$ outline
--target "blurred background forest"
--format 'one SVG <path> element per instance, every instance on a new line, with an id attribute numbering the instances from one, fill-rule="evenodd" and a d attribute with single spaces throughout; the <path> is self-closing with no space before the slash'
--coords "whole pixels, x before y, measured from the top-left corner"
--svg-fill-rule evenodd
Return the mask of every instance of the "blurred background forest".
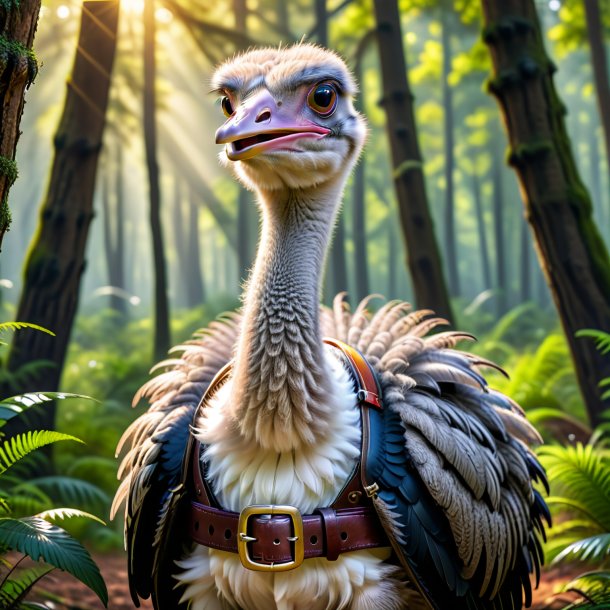
<path id="1" fill-rule="evenodd" d="M 37 479 L 24 486 L 26 463 L 3 490 L 17 516 L 33 514 L 53 506 L 76 506 L 107 519 L 109 502 L 117 485 L 115 448 L 123 429 L 146 407 L 130 408 L 131 399 L 157 359 L 223 312 L 235 308 L 256 247 L 259 221 L 253 200 L 218 163 L 214 132 L 224 120 L 218 100 L 208 94 L 210 76 L 216 63 L 251 45 L 289 43 L 304 38 L 331 47 L 345 57 L 361 85 L 357 106 L 366 115 L 370 132 L 364 155 L 348 185 L 324 280 L 324 300 L 328 305 L 336 293 L 346 290 L 353 305 L 369 293 L 418 302 L 406 260 L 404 228 L 394 184 L 403 169 L 391 155 L 373 0 L 121 0 L 115 49 L 96 41 L 115 26 L 79 0 L 43 0 L 34 45 L 39 70 L 27 93 L 16 157 L 18 175 L 8 199 L 12 222 L 2 241 L 0 260 L 0 320 L 37 323 L 57 334 L 55 338 L 29 328 L 6 335 L 0 381 L 4 397 L 42 390 L 84 394 L 98 401 L 71 399 L 31 414 L 36 426 L 80 437 L 85 443 L 58 443 L 50 461 L 44 452 L 29 457 Z M 548 441 L 571 446 L 588 441 L 610 398 L 588 410 L 577 380 L 569 346 L 536 254 L 515 171 L 507 163 L 508 142 L 497 101 L 487 90 L 493 65 L 482 35 L 481 3 L 467 0 L 399 0 L 400 25 L 428 202 L 451 306 L 437 305 L 455 327 L 478 336 L 474 350 L 502 365 L 511 375 L 490 374 L 491 384 L 509 394 L 527 410 Z M 535 0 L 545 47 L 557 68 L 554 84 L 567 111 L 565 122 L 578 171 L 591 198 L 593 218 L 606 249 L 610 246 L 610 161 L 600 113 L 604 93 L 593 57 L 610 37 L 610 4 L 605 0 Z M 53 240 L 45 240 L 41 220 L 52 221 L 51 202 L 89 175 L 92 205 L 79 208 L 79 234 L 57 222 L 52 230 L 63 258 L 74 254 L 61 299 L 53 292 L 27 292 L 25 264 L 31 281 Z M 579 538 L 605 533 L 605 546 L 584 556 L 600 566 L 610 554 L 610 479 L 607 453 L 597 435 L 587 448 L 603 475 L 587 488 L 604 500 L 593 525 L 561 528 L 549 547 L 551 558 Z M 61 154 L 60 138 L 76 130 L 88 111 L 97 117 L 101 147 L 81 170 L 73 158 L 56 184 L 50 176 L 54 152 Z M 76 522 L 75 531 L 99 551 L 122 548 L 121 525 Z M 93 93 L 81 88 L 90 81 L 73 67 L 81 19 L 92 19 L 102 31 L 77 47 L 96 77 Z M 610 351 L 609 328 L 591 328 L 579 341 Z M 601 397 L 602 369 L 589 391 Z M 20 340 L 21 355 L 10 354 Z M 591 5 L 599 22 L 591 24 Z"/>

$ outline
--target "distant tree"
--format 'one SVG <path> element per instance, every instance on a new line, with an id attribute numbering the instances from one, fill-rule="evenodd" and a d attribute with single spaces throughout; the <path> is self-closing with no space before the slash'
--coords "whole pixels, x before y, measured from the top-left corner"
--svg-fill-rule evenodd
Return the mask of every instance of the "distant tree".
<path id="1" fill-rule="evenodd" d="M 55 338 L 43 333 L 16 333 L 13 339 L 7 363 L 9 371 L 16 371 L 27 362 L 43 360 L 53 365 L 39 370 L 18 387 L 0 389 L 0 393 L 8 395 L 36 390 L 57 391 L 78 302 L 80 284 L 85 265 L 85 248 L 93 215 L 93 197 L 98 159 L 101 148 L 116 42 L 119 4 L 117 0 L 94 0 L 83 4 L 79 39 L 62 115 L 54 140 L 55 152 L 47 192 L 41 207 L 39 226 L 30 248 L 24 272 L 24 285 L 15 318 L 37 324 L 56 332 Z M 47 407 L 40 415 L 40 428 L 51 429 L 54 421 L 54 409 Z"/>
<path id="2" fill-rule="evenodd" d="M 17 168 L 14 158 L 20 133 L 19 129 L 24 103 L 25 90 L 35 78 L 38 68 L 32 46 L 40 9 L 41 0 L 1 0 L 0 5 L 0 92 L 2 99 L 2 106 L 0 110 L 0 250 L 4 235 L 10 226 L 11 214 L 8 205 L 8 193 L 17 176 Z"/>
<path id="3" fill-rule="evenodd" d="M 383 85 L 383 107 L 386 113 L 386 124 L 391 147 L 394 183 L 398 201 L 402 229 L 408 253 L 407 262 L 411 277 L 417 306 L 434 309 L 439 315 L 452 321 L 452 314 L 439 251 L 426 195 L 422 164 L 422 158 L 419 148 L 412 101 L 413 97 L 408 85 L 407 72 L 398 8 L 396 0 L 374 0 L 377 25 L 377 33 Z"/>
<path id="4" fill-rule="evenodd" d="M 456 297 L 460 295 L 460 283 L 458 267 L 457 236 L 455 217 L 454 184 L 454 177 L 455 161 L 453 92 L 449 80 L 453 55 L 452 50 L 452 31 L 451 22 L 453 17 L 452 0 L 441 0 L 441 10 L 442 72 L 443 121 L 444 143 L 445 210 L 444 217 L 445 253 L 450 295 Z"/>
<path id="5" fill-rule="evenodd" d="M 600 117 L 603 127 L 605 146 L 609 170 L 610 168 L 610 84 L 609 67 L 604 42 L 602 16 L 600 4 L 604 7 L 606 17 L 610 8 L 610 2 L 606 0 L 584 0 L 584 7 L 586 16 L 587 32 L 591 54 L 595 86 Z"/>
<path id="6" fill-rule="evenodd" d="M 156 26 L 155 21 L 155 0 L 144 0 L 144 77 L 143 112 L 146 160 L 149 182 L 150 214 L 150 223 L 152 238 L 154 273 L 154 339 L 153 356 L 156 361 L 165 356 L 170 346 L 169 305 L 167 286 L 167 276 L 163 232 L 161 220 L 161 195 L 159 181 L 159 170 L 157 156 L 156 97 L 155 85 L 156 81 L 155 37 Z"/>
<path id="7" fill-rule="evenodd" d="M 125 287 L 125 205 L 122 146 L 118 145 L 116 149 L 116 162 L 111 166 L 108 158 L 102 177 L 102 194 L 101 198 L 103 211 L 103 235 L 109 285 L 124 291 Z M 124 318 L 127 312 L 127 302 L 123 296 L 113 293 L 110 298 L 110 307 Z M 111 191 L 114 186 L 114 205 L 112 205 Z M 110 181 L 114 171 L 114 184 Z"/>
<path id="8" fill-rule="evenodd" d="M 489 82 L 489 88 L 499 102 L 510 141 L 510 162 L 518 175 L 524 199 L 526 217 L 534 233 L 540 262 L 548 283 L 570 347 L 579 383 L 591 422 L 595 424 L 600 422 L 603 411 L 610 407 L 610 398 L 602 399 L 598 384 L 601 379 L 610 376 L 610 361 L 599 353 L 592 343 L 576 338 L 576 331 L 583 329 L 610 329 L 610 258 L 592 217 L 591 201 L 578 173 L 565 127 L 565 108 L 558 96 L 552 78 L 555 68 L 545 52 L 540 25 L 533 0 L 482 0 L 484 19 L 484 38 L 489 47 L 493 65 L 493 74 Z"/>
<path id="9" fill-rule="evenodd" d="M 353 236 L 355 292 L 356 299 L 359 301 L 369 294 L 368 257 L 367 253 L 368 241 L 366 235 L 365 200 L 365 178 L 366 158 L 363 154 L 354 171 L 352 203 Z M 364 35 L 357 46 L 354 63 L 354 74 L 358 83 L 364 83 L 362 66 L 365 53 L 370 43 L 374 41 L 374 30 L 370 31 Z M 361 87 L 356 100 L 356 108 L 359 112 L 364 110 L 365 102 L 365 89 Z"/>
<path id="10" fill-rule="evenodd" d="M 192 308 L 200 305 L 205 302 L 206 296 L 201 258 L 200 235 L 200 206 L 193 191 L 191 189 L 188 194 L 188 202 L 187 249 L 188 270 L 187 277 L 187 306 Z"/>
<path id="11" fill-rule="evenodd" d="M 327 269 L 327 285 L 329 294 L 325 295 L 327 299 L 332 299 L 336 293 L 348 290 L 348 283 L 347 264 L 345 250 L 346 235 L 345 224 L 345 214 L 342 207 L 338 212 L 334 234 L 330 252 L 330 268 Z M 324 47 L 328 47 L 328 16 L 326 0 L 314 0 L 315 20 L 315 33 L 318 43 Z"/>

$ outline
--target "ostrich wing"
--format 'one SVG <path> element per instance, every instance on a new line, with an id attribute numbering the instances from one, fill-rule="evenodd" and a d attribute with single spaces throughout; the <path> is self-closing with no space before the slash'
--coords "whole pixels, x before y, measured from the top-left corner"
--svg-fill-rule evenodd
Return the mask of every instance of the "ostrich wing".
<path id="1" fill-rule="evenodd" d="M 133 422 L 123 435 L 116 450 L 118 454 L 124 446 L 129 448 L 119 468 L 119 477 L 123 479 L 113 502 L 112 517 L 125 500 L 125 542 L 128 554 L 128 570 L 130 590 L 134 603 L 138 607 L 140 598 L 147 598 L 152 594 L 155 607 L 179 607 L 179 595 L 175 591 L 171 576 L 176 569 L 172 562 L 179 557 L 185 541 L 173 532 L 175 524 L 180 524 L 183 494 L 180 487 L 185 451 L 189 443 L 190 427 L 197 406 L 214 376 L 231 358 L 239 330 L 240 318 L 239 314 L 231 314 L 211 324 L 209 328 L 196 334 L 194 339 L 172 350 L 181 356 L 161 363 L 152 370 L 164 371 L 148 381 L 134 397 L 134 406 L 144 397 L 150 404 L 148 411 Z"/>
<path id="2" fill-rule="evenodd" d="M 470 336 L 458 333 L 425 334 L 443 321 L 429 317 L 431 312 L 409 312 L 408 304 L 390 301 L 373 316 L 366 313 L 366 303 L 359 306 L 352 315 L 340 294 L 331 310 L 325 310 L 322 315 L 325 332 L 336 335 L 361 350 L 378 373 L 384 406 L 383 412 L 371 411 L 367 416 L 370 440 L 364 470 L 367 484 L 378 484 L 376 507 L 402 564 L 435 608 L 517 609 L 531 600 L 530 572 L 538 572 L 543 559 L 538 536 L 544 536 L 543 519 L 550 521 L 547 507 L 532 483 L 537 480 L 546 485 L 545 474 L 526 443 L 540 439 L 517 405 L 508 398 L 488 388 L 477 367 L 492 364 L 454 349 L 458 341 Z"/>

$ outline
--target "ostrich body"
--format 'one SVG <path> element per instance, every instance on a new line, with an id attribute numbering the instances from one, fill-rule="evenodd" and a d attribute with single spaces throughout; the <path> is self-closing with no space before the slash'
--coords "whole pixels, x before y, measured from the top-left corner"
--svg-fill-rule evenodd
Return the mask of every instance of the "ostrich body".
<path id="1" fill-rule="evenodd" d="M 124 479 L 115 499 L 115 509 L 126 498 L 126 534 L 133 601 L 152 593 L 155 608 L 273 610 L 401 610 L 409 608 L 496 608 L 520 608 L 531 592 L 528 573 L 541 561 L 534 532 L 547 510 L 530 481 L 544 475 L 524 443 L 538 438 L 514 403 L 489 389 L 474 367 L 485 362 L 451 348 L 464 334 L 446 333 L 425 337 L 428 331 L 442 321 L 393 301 L 371 317 L 364 301 L 352 314 L 340 294 L 332 311 L 318 308 L 324 259 L 346 180 L 360 153 L 366 134 L 365 122 L 352 106 L 355 85 L 344 63 L 334 53 L 304 43 L 289 48 L 254 50 L 224 63 L 213 77 L 227 120 L 215 137 L 225 147 L 220 156 L 245 186 L 256 191 L 263 221 L 259 249 L 244 296 L 243 312 L 217 322 L 182 349 L 182 357 L 164 363 L 165 372 L 149 381 L 136 397 L 148 396 L 152 407 L 127 430 L 120 444 L 132 443 L 121 468 Z M 191 423 L 194 435 L 204 448 L 202 459 L 206 480 L 222 509 L 238 512 L 254 504 L 290 505 L 305 515 L 331 505 L 351 476 L 361 454 L 361 415 L 350 373 L 336 353 L 321 340 L 326 334 L 359 348 L 377 372 L 385 407 L 376 442 L 383 446 L 382 458 L 368 468 L 381 486 L 374 505 L 393 545 L 344 553 L 334 561 L 323 558 L 308 559 L 296 569 L 284 572 L 259 572 L 245 568 L 237 555 L 190 542 L 180 527 L 178 486 Z M 195 417 L 195 410 L 214 376 L 233 357 L 229 380 L 210 395 Z M 176 585 L 177 598 L 167 592 Z"/>

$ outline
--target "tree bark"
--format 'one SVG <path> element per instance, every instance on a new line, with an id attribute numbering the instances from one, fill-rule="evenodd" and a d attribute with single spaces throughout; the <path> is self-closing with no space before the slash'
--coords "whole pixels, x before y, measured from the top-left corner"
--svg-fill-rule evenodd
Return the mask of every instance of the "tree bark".
<path id="1" fill-rule="evenodd" d="M 601 15 L 600 11 L 599 0 L 584 0 L 588 39 L 590 47 L 598 108 L 603 130 L 608 168 L 610 173 L 610 92 L 609 69 L 604 41 Z"/>
<path id="2" fill-rule="evenodd" d="M 149 181 L 150 215 L 154 268 L 154 302 L 155 322 L 153 355 L 156 360 L 164 358 L 170 346 L 169 309 L 167 289 L 167 277 L 163 234 L 161 220 L 161 200 L 159 182 L 159 170 L 157 160 L 156 101 L 155 83 L 156 79 L 155 44 L 155 0 L 145 0 L 143 17 L 144 21 L 144 132 L 146 159 Z"/>
<path id="3" fill-rule="evenodd" d="M 602 400 L 598 383 L 610 374 L 610 359 L 598 351 L 592 341 L 574 337 L 578 330 L 588 328 L 608 331 L 610 327 L 610 258 L 593 220 L 590 197 L 579 176 L 564 124 L 565 109 L 558 96 L 551 76 L 556 69 L 546 54 L 539 22 L 533 0 L 482 0 L 484 19 L 484 38 L 490 49 L 494 71 L 488 87 L 497 98 L 505 121 L 511 148 L 510 161 L 519 178 L 528 222 L 534 232 L 539 259 L 560 317 L 571 351 L 578 380 L 592 425 L 599 423 L 604 410 L 610 408 L 610 399 Z"/>
<path id="4" fill-rule="evenodd" d="M 502 155 L 498 145 L 495 141 L 491 143 L 493 150 L 493 166 L 492 170 L 493 180 L 493 204 L 494 238 L 496 277 L 495 285 L 496 291 L 496 313 L 498 317 L 502 316 L 507 311 L 507 281 L 506 258 L 505 235 L 504 186 L 502 176 Z"/>
<path id="5" fill-rule="evenodd" d="M 454 187 L 454 133 L 453 96 L 449 81 L 452 59 L 450 18 L 451 4 L 444 0 L 441 6 L 442 72 L 442 89 L 444 133 L 444 156 L 445 160 L 444 167 L 445 189 L 445 244 L 444 251 L 446 259 L 449 284 L 449 289 L 451 296 L 456 297 L 460 295 L 460 287 L 457 248 L 457 236 L 455 222 Z"/>
<path id="6" fill-rule="evenodd" d="M 97 0 L 84 3 L 78 45 L 71 76 L 69 80 L 63 113 L 54 140 L 55 151 L 48 188 L 41 210 L 38 230 L 31 245 L 25 266 L 24 283 L 16 318 L 41 325 L 55 332 L 55 338 L 40 332 L 21 332 L 14 335 L 8 361 L 9 371 L 15 371 L 28 362 L 43 360 L 53 364 L 29 377 L 28 381 L 10 389 L 14 393 L 38 390 L 57 391 L 77 306 L 81 279 L 85 266 L 85 248 L 93 213 L 93 199 L 98 158 L 101 148 L 116 41 L 119 4 L 114 0 Z M 52 429 L 54 420 L 54 409 L 49 405 L 41 414 L 36 426 Z"/>
<path id="7" fill-rule="evenodd" d="M 189 281 L 188 267 L 189 263 L 188 259 L 185 211 L 184 213 L 183 191 L 181 183 L 177 173 L 174 173 L 174 180 L 173 203 L 171 216 L 173 229 L 173 244 L 175 253 L 173 286 L 174 302 L 177 306 L 182 306 L 187 302 L 186 294 L 188 290 L 187 285 Z"/>
<path id="8" fill-rule="evenodd" d="M 125 291 L 124 264 L 124 207 L 122 161 L 121 147 L 118 145 L 115 176 L 115 206 L 111 202 L 111 186 L 110 177 L 112 170 L 108 161 L 103 168 L 102 179 L 102 189 L 101 198 L 103 213 L 103 231 L 108 283 L 111 287 Z M 127 317 L 127 303 L 124 295 L 110 294 L 110 307 L 120 315 L 123 320 Z"/>
<path id="9" fill-rule="evenodd" d="M 369 294 L 368 254 L 367 249 L 368 244 L 366 230 L 365 197 L 366 156 L 362 156 L 356 166 L 354 173 L 352 203 L 352 223 L 354 254 L 354 270 L 356 298 L 358 302 Z M 361 40 L 356 51 L 354 65 L 354 74 L 358 83 L 363 83 L 363 73 L 362 66 L 364 55 L 370 42 L 374 37 L 374 31 L 370 31 Z M 363 112 L 365 105 L 365 93 L 363 87 L 359 92 L 356 102 L 356 110 Z"/>
<path id="10" fill-rule="evenodd" d="M 4 235 L 9 228 L 11 220 L 11 215 L 8 205 L 9 190 L 17 177 L 17 167 L 15 161 L 16 148 L 20 133 L 19 127 L 24 106 L 25 91 L 33 81 L 38 69 L 37 63 L 32 47 L 40 9 L 41 0 L 4 0 L 0 5 L 0 190 L 0 250 Z"/>
<path id="11" fill-rule="evenodd" d="M 247 279 L 252 260 L 253 249 L 250 243 L 250 231 L 251 223 L 256 221 L 254 221 L 248 193 L 240 184 L 239 186 L 237 212 L 237 253 L 238 276 L 241 281 Z M 235 28 L 238 32 L 246 34 L 247 30 L 247 22 L 248 10 L 246 0 L 233 0 L 233 5 Z"/>
<path id="12" fill-rule="evenodd" d="M 199 306 L 205 302 L 205 289 L 203 279 L 203 271 L 201 263 L 201 253 L 199 233 L 199 208 L 194 193 L 191 191 L 188 198 L 188 210 L 189 214 L 187 255 L 189 263 L 189 271 L 187 281 L 187 305 L 192 308 Z"/>
<path id="13" fill-rule="evenodd" d="M 437 314 L 451 321 L 453 317 L 432 220 L 426 196 L 422 159 L 418 142 L 411 93 L 409 87 L 398 9 L 396 0 L 374 0 L 383 86 L 383 105 L 387 118 L 386 123 L 391 149 L 394 181 L 399 208 L 401 224 L 407 250 L 407 264 L 411 275 L 417 307 L 434 309 Z"/>
<path id="14" fill-rule="evenodd" d="M 520 301 L 523 303 L 531 300 L 531 275 L 530 252 L 529 231 L 526 222 L 523 220 L 520 225 L 520 239 L 521 245 L 520 249 L 521 253 L 520 266 Z"/>
<path id="15" fill-rule="evenodd" d="M 483 210 L 480 181 L 478 176 L 475 171 L 472 176 L 473 199 L 474 199 L 480 255 L 483 284 L 483 289 L 488 291 L 492 286 L 491 270 L 487 240 L 487 235 Z"/>

